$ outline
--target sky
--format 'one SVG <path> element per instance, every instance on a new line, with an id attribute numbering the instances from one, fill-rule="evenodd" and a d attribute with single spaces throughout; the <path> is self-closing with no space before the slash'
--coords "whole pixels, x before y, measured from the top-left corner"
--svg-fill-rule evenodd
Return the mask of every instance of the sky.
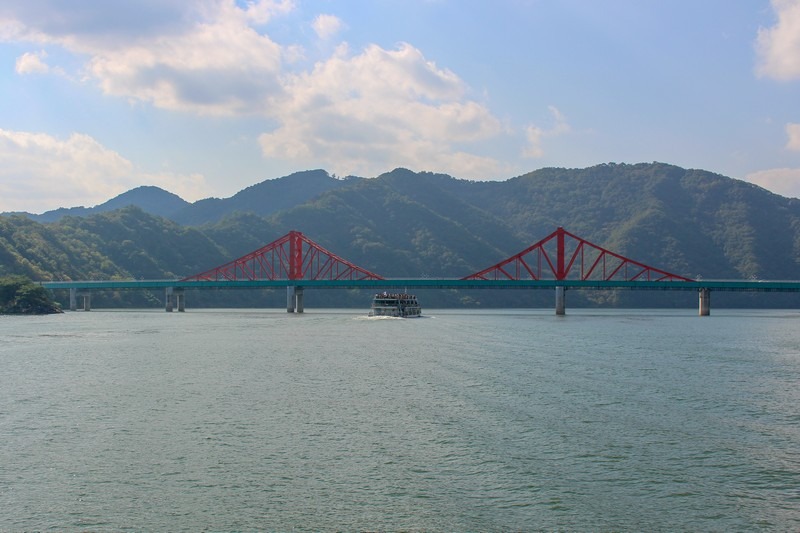
<path id="1" fill-rule="evenodd" d="M 469 180 L 505 180 L 544 167 L 582 168 L 603 163 L 665 162 L 749 181 L 784 196 L 800 197 L 800 0 L 280 0 L 12 0 L 0 2 L 0 211 L 41 212 L 59 207 L 93 206 L 139 185 L 156 185 L 191 201 L 209 197 L 227 197 L 250 185 L 304 170 L 321 168 L 336 176 L 374 177 L 398 167 L 442 173 Z"/>

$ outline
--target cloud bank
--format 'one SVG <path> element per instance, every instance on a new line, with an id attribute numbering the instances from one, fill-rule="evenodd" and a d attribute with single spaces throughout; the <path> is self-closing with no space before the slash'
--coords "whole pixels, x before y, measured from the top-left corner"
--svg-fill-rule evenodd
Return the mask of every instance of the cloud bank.
<path id="1" fill-rule="evenodd" d="M 796 0 L 772 0 L 772 6 L 777 16 L 777 21 L 775 25 L 769 28 L 761 28 L 758 33 L 756 44 L 759 59 L 756 70 L 759 75 L 780 80 L 791 80 L 800 78 L 800 2 Z"/>
<path id="2" fill-rule="evenodd" d="M 800 168 L 778 168 L 752 173 L 745 177 L 745 181 L 756 184 L 777 194 L 788 197 L 800 198 Z"/>
<path id="3" fill-rule="evenodd" d="M 353 53 L 343 41 L 332 55 L 304 68 L 302 45 L 277 43 L 264 30 L 274 19 L 293 11 L 293 1 L 255 0 L 243 4 L 228 0 L 203 0 L 198 3 L 146 0 L 142 2 L 84 3 L 65 5 L 54 0 L 31 0 L 21 5 L 0 7 L 0 40 L 34 43 L 45 50 L 23 54 L 17 61 L 18 74 L 46 73 L 53 69 L 44 62 L 47 47 L 55 46 L 85 60 L 82 73 L 73 77 L 95 83 L 104 94 L 170 111 L 222 117 L 253 117 L 265 123 L 258 140 L 264 157 L 287 162 L 298 168 L 324 167 L 338 174 L 374 175 L 396 166 L 450 172 L 462 177 L 482 179 L 497 176 L 508 169 L 496 159 L 481 154 L 480 143 L 508 132 L 484 104 L 470 97 L 468 87 L 454 72 L 438 66 L 411 44 L 401 43 L 394 50 L 372 45 Z M 344 29 L 344 23 L 335 16 L 322 14 L 309 23 L 319 40 L 331 40 Z M 126 26 L 120 12 L 131 16 Z"/>
<path id="4" fill-rule="evenodd" d="M 166 188 L 187 199 L 197 199 L 208 194 L 209 189 L 201 175 L 150 174 L 137 170 L 132 163 L 114 151 L 103 146 L 90 136 L 82 134 L 73 134 L 64 140 L 42 133 L 19 132 L 0 129 L 0 211 L 22 211 L 29 208 L 32 198 L 46 209 L 82 204 L 88 200 L 97 204 L 139 185 L 150 184 Z"/>
<path id="5" fill-rule="evenodd" d="M 285 97 L 276 108 L 275 117 L 282 126 L 272 132 L 264 133 L 259 139 L 264 154 L 269 157 L 286 157 L 298 161 L 315 161 L 339 174 L 365 174 L 397 166 L 407 166 L 436 171 L 451 171 L 463 176 L 484 176 L 498 169 L 498 162 L 457 149 L 458 144 L 468 144 L 497 135 L 502 130 L 499 121 L 482 105 L 464 98 L 466 87 L 455 74 L 428 61 L 418 49 L 402 43 L 396 50 L 385 50 L 377 46 L 370 46 L 362 54 L 351 55 L 345 45 L 340 46 L 335 56 L 316 65 L 311 72 L 294 75 L 287 79 Z"/>
<path id="6" fill-rule="evenodd" d="M 331 38 L 340 32 L 343 28 L 343 22 L 336 16 L 325 14 L 317 16 L 312 25 L 313 28 L 320 39 L 326 40 Z"/>
<path id="7" fill-rule="evenodd" d="M 800 151 L 800 123 L 788 123 L 785 127 L 788 138 L 786 149 L 793 151 Z"/>

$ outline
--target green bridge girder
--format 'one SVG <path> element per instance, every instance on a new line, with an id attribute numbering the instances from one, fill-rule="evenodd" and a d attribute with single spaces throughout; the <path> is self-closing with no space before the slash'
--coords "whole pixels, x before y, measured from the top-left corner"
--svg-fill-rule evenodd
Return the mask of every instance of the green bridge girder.
<path id="1" fill-rule="evenodd" d="M 393 288 L 436 289 L 551 289 L 559 286 L 568 289 L 618 290 L 668 290 L 691 291 L 707 290 L 718 291 L 783 292 L 800 292 L 800 281 L 716 280 L 676 281 L 532 280 L 474 280 L 418 278 L 398 278 L 378 280 L 264 280 L 208 281 L 154 280 L 48 281 L 39 283 L 44 287 L 53 290 L 62 289 L 95 290 L 158 289 L 174 288 L 179 289 L 241 289 L 295 287 L 328 289 L 343 288 L 378 289 Z"/>

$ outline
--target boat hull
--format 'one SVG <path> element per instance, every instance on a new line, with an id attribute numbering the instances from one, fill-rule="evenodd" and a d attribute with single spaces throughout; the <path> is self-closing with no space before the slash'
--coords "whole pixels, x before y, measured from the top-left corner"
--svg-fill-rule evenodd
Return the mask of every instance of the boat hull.
<path id="1" fill-rule="evenodd" d="M 369 316 L 374 317 L 416 318 L 421 316 L 421 307 L 417 301 L 415 296 L 406 294 L 376 294 L 373 300 Z"/>

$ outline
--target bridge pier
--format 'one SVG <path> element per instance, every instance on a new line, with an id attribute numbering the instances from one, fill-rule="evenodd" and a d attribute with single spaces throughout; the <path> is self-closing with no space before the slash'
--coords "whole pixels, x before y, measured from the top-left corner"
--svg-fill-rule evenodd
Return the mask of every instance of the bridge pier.
<path id="1" fill-rule="evenodd" d="M 82 298 L 82 309 L 85 311 L 91 311 L 91 300 L 90 293 L 87 291 L 78 292 L 77 288 L 70 288 L 70 311 L 75 311 L 78 309 L 77 302 L 79 298 Z"/>
<path id="2" fill-rule="evenodd" d="M 706 288 L 699 289 L 699 316 L 710 316 L 711 300 L 711 293 L 710 289 Z"/>
<path id="3" fill-rule="evenodd" d="M 79 298 L 83 298 L 82 307 L 84 311 L 91 311 L 91 302 L 90 293 L 87 291 L 78 292 L 78 288 L 69 288 L 69 307 L 70 311 L 76 311 L 78 307 L 77 303 Z"/>
<path id="4" fill-rule="evenodd" d="M 185 312 L 185 291 L 181 288 L 167 287 L 165 290 L 165 312 L 172 312 L 176 307 L 179 312 Z"/>
<path id="5" fill-rule="evenodd" d="M 287 313 L 304 313 L 304 291 L 302 286 L 287 286 Z"/>
<path id="6" fill-rule="evenodd" d="M 565 301 L 565 286 L 555 286 L 555 312 L 556 316 L 564 316 L 566 308 Z"/>

